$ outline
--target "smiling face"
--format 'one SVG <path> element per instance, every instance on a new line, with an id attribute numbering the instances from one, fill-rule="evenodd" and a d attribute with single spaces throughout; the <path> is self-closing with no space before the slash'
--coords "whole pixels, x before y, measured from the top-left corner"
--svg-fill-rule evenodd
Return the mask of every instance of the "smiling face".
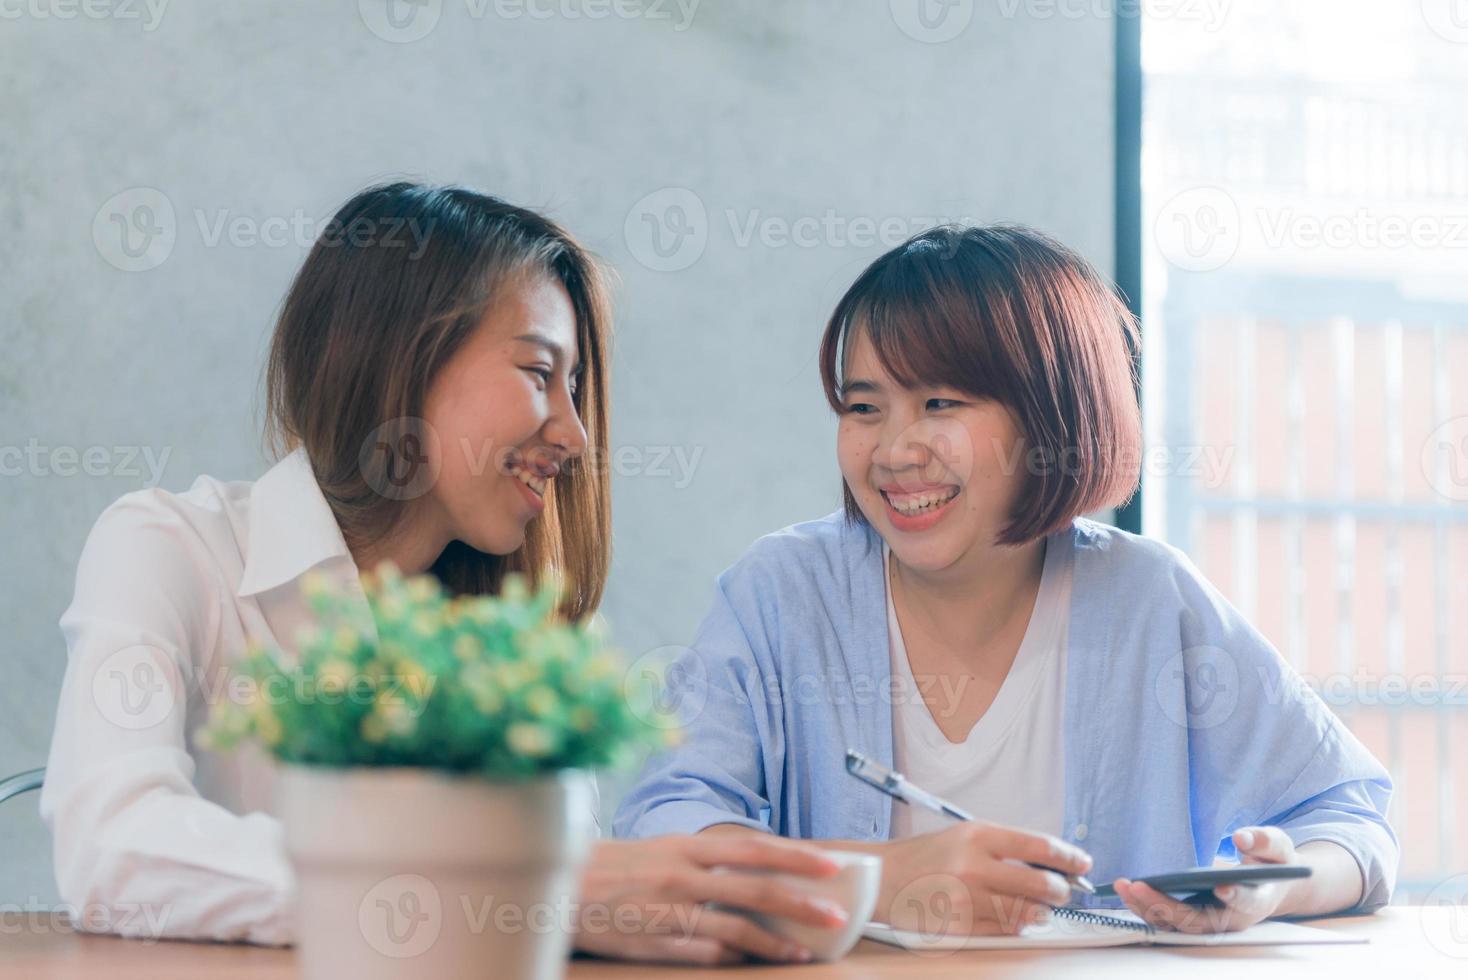
<path id="1" fill-rule="evenodd" d="M 586 451 L 587 437 L 574 401 L 576 381 L 580 371 L 575 313 L 566 290 L 551 278 L 537 277 L 522 283 L 508 283 L 474 332 L 432 381 L 423 415 L 436 437 L 430 451 L 437 454 L 438 477 L 427 500 L 446 539 L 459 540 L 483 552 L 505 556 L 523 546 L 528 524 L 542 513 L 563 465 Z"/>
<path id="2" fill-rule="evenodd" d="M 938 572 L 960 563 L 968 556 L 989 550 L 1012 519 L 1025 479 L 1021 435 L 1010 412 L 1003 405 L 949 388 L 903 387 L 889 375 L 863 331 L 853 330 L 847 352 L 837 442 L 838 460 L 845 482 L 864 517 L 885 540 L 902 564 L 917 571 Z"/>

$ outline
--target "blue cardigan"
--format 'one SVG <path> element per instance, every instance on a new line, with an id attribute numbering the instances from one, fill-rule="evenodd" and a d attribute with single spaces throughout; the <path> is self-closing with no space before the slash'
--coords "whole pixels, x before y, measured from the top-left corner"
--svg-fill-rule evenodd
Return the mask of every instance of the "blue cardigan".
<path id="1" fill-rule="evenodd" d="M 1399 846 L 1385 816 L 1392 786 L 1386 771 L 1276 652 L 1175 548 L 1079 518 L 1047 544 L 1075 550 L 1064 715 L 1065 777 L 1064 836 L 1093 854 L 1095 881 L 1172 871 L 1237 856 L 1228 837 L 1238 827 L 1266 824 L 1282 827 L 1295 842 L 1331 840 L 1354 855 L 1364 879 L 1363 910 L 1387 904 L 1395 881 Z M 765 536 L 718 579 L 712 607 L 688 651 L 669 671 L 669 694 L 686 728 L 679 747 L 653 756 L 616 814 L 615 833 L 631 837 L 696 832 L 715 823 L 737 823 L 798 838 L 884 840 L 890 835 L 892 801 L 846 774 L 843 757 L 848 746 L 887 766 L 893 765 L 892 691 L 881 540 L 870 527 L 837 513 Z"/>

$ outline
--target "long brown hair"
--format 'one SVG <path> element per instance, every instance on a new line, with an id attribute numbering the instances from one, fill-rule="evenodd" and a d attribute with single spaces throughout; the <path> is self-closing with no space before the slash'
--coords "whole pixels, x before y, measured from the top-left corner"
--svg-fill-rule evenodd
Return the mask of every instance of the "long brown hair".
<path id="1" fill-rule="evenodd" d="M 820 372 L 827 400 L 838 414 L 844 411 L 842 369 L 846 349 L 857 332 L 867 337 L 886 371 L 904 387 L 949 387 L 1005 405 L 1016 418 L 1031 464 L 1021 500 L 998 539 L 1003 544 L 1022 544 L 1066 527 L 1075 516 L 1128 501 L 1139 480 L 1142 440 L 1133 355 L 1138 347 L 1137 322 L 1109 285 L 1082 256 L 1037 231 L 1016 224 L 971 227 L 944 226 L 924 231 L 875 260 L 842 296 L 827 325 L 820 348 Z M 852 522 L 864 519 L 849 487 L 843 483 L 845 511 Z"/>
<path id="2" fill-rule="evenodd" d="M 604 590 L 610 555 L 609 483 L 600 467 L 582 462 L 604 459 L 607 443 L 607 352 L 611 318 L 607 274 L 599 261 L 556 223 L 538 213 L 468 189 L 400 182 L 370 187 L 347 201 L 319 236 L 288 292 L 276 327 L 265 372 L 266 440 L 277 457 L 302 445 L 349 545 L 382 539 L 402 520 L 408 503 L 377 491 L 361 460 L 362 446 L 383 425 L 420 417 L 433 379 L 476 328 L 499 292 L 531 275 L 546 275 L 565 288 L 573 307 L 583 370 L 573 398 L 587 437 L 587 454 L 566 466 L 554 482 L 541 517 L 529 525 L 524 546 L 507 556 L 486 554 L 455 540 L 429 569 L 457 594 L 497 593 L 507 573 L 522 573 L 534 584 L 553 571 L 564 581 L 563 613 L 576 620 L 595 610 Z"/>

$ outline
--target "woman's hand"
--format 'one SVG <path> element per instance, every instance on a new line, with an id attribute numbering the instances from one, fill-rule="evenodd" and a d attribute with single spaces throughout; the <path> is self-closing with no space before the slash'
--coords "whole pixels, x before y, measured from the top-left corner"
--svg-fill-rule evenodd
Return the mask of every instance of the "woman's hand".
<path id="1" fill-rule="evenodd" d="M 1290 893 L 1293 882 L 1266 882 L 1253 885 L 1227 885 L 1212 889 L 1223 905 L 1219 907 L 1190 905 L 1176 900 L 1142 883 L 1119 879 L 1115 883 L 1117 893 L 1131 910 L 1154 927 L 1198 934 L 1240 931 L 1280 912 L 1282 905 Z M 1281 829 L 1274 827 L 1251 827 L 1238 830 L 1231 836 L 1244 864 L 1278 864 L 1299 863 L 1300 858 L 1290 838 Z"/>
<path id="2" fill-rule="evenodd" d="M 846 925 L 847 916 L 839 906 L 801 892 L 762 874 L 713 871 L 718 866 L 764 872 L 781 872 L 820 878 L 836 874 L 841 867 L 818 847 L 763 834 L 671 836 L 635 841 L 598 841 L 583 876 L 575 946 L 584 952 L 626 959 L 705 964 L 736 963 L 750 957 L 779 962 L 807 962 L 811 954 L 798 944 L 773 934 L 738 913 L 709 909 L 710 902 L 832 928 Z"/>
<path id="3" fill-rule="evenodd" d="M 1085 874 L 1093 861 L 1083 850 L 1053 837 L 974 820 L 940 831 L 888 842 L 874 850 L 883 857 L 883 881 L 875 917 L 896 927 L 929 936 L 1016 933 L 1024 926 L 1048 919 L 1051 907 L 1068 903 L 1072 891 L 1061 874 L 1026 866 L 1025 862 L 1043 865 L 1066 874 Z"/>

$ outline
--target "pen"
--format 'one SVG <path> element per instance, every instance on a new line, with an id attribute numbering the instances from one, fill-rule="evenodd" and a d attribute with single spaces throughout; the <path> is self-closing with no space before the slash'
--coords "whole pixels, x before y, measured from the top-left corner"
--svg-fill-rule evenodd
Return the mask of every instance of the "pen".
<path id="1" fill-rule="evenodd" d="M 854 750 L 847 749 L 846 768 L 851 775 L 895 799 L 964 821 L 971 821 L 975 818 L 963 809 L 913 784 L 902 775 L 876 763 Z M 1028 866 L 1062 875 L 1073 890 L 1089 895 L 1096 894 L 1095 886 L 1083 875 L 1067 875 L 1057 869 L 1031 862 L 1025 862 Z"/>

